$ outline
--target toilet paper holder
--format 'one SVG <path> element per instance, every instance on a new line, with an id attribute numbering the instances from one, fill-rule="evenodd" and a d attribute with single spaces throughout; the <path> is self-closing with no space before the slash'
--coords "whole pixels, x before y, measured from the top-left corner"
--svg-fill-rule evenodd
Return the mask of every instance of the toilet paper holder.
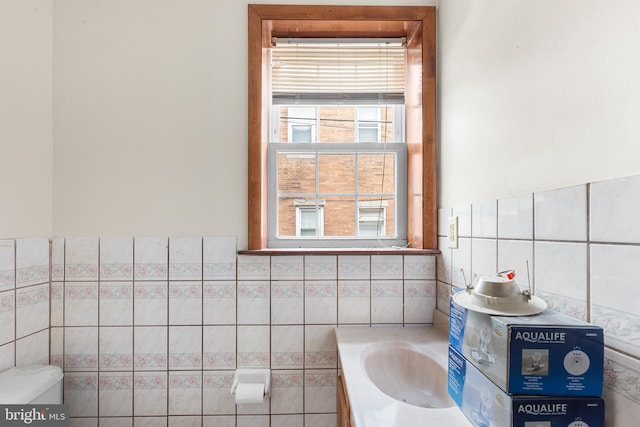
<path id="1" fill-rule="evenodd" d="M 238 383 L 257 383 L 264 384 L 264 399 L 269 399 L 270 395 L 271 376 L 270 369 L 237 369 L 234 374 L 234 377 L 230 392 L 231 394 L 235 394 Z"/>

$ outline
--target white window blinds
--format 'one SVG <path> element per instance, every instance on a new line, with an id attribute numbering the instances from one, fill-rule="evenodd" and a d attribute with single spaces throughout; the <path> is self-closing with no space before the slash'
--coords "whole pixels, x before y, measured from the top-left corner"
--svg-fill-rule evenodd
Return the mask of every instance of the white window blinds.
<path id="1" fill-rule="evenodd" d="M 406 56 L 406 47 L 383 44 L 352 44 L 332 43 L 312 44 L 306 43 L 277 46 L 271 48 L 271 73 L 273 104 L 320 104 L 324 103 L 353 104 L 404 104 Z"/>

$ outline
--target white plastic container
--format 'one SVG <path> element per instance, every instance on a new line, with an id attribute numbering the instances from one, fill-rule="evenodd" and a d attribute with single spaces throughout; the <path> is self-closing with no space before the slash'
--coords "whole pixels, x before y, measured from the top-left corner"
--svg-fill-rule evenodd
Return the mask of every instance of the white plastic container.
<path id="1" fill-rule="evenodd" d="M 15 367 L 0 373 L 0 404 L 62 404 L 63 396 L 63 374 L 61 369 L 55 366 L 35 365 L 27 365 L 29 366 Z"/>

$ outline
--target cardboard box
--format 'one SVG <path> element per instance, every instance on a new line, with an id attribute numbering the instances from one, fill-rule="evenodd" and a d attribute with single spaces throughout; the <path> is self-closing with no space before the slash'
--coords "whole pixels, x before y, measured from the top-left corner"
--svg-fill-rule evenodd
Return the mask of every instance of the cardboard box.
<path id="1" fill-rule="evenodd" d="M 586 323 L 549 309 L 537 315 L 516 317 L 493 316 L 466 309 L 458 305 L 452 298 L 450 305 L 450 344 L 471 363 L 504 391 L 510 394 L 529 395 L 602 396 L 604 357 L 604 341 L 602 328 Z"/>
<path id="2" fill-rule="evenodd" d="M 605 412 L 603 399 L 599 397 L 539 396 L 520 396 L 507 394 L 484 375 L 450 345 L 449 349 L 448 388 L 449 394 L 472 424 L 477 427 L 604 427 Z"/>

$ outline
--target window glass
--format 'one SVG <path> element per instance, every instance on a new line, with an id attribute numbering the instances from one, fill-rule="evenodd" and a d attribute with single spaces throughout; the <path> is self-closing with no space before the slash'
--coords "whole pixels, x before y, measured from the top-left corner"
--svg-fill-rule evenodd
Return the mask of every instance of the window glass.
<path id="1" fill-rule="evenodd" d="M 359 210 L 358 234 L 361 236 L 385 236 L 385 217 L 384 208 L 365 208 L 361 207 Z"/>
<path id="2" fill-rule="evenodd" d="M 359 107 L 357 111 L 358 115 L 358 142 L 380 142 L 380 137 L 379 130 L 381 126 L 380 117 L 380 109 L 376 107 Z"/>
<path id="3" fill-rule="evenodd" d="M 405 112 L 402 93 L 390 103 L 379 102 L 384 96 L 384 88 L 378 85 L 375 93 L 334 92 L 345 89 L 332 85 L 333 74 L 343 72 L 342 64 L 336 70 L 325 63 L 318 66 L 330 74 L 303 78 L 299 80 L 317 79 L 325 82 L 309 91 L 308 86 L 296 86 L 296 79 L 291 75 L 286 75 L 282 62 L 287 58 L 279 57 L 281 61 L 274 61 L 272 75 L 285 76 L 287 84 L 271 88 L 274 95 L 270 109 L 269 178 L 269 247 L 344 246 L 373 246 L 382 237 L 388 240 L 390 245 L 406 244 L 406 145 L 404 139 Z M 305 62 L 299 60 L 295 67 L 313 67 L 313 57 Z M 384 76 L 376 76 L 378 83 L 385 80 Z M 377 60 L 377 74 L 383 69 Z M 358 64 L 361 71 L 366 69 L 363 63 Z M 369 48 L 366 61 L 371 61 Z M 370 203 L 377 203 L 376 207 L 370 207 Z"/>
<path id="4" fill-rule="evenodd" d="M 285 135 L 289 135 L 289 142 L 295 142 L 302 143 L 314 141 L 316 122 L 316 109 L 313 107 L 288 107 L 285 114 L 281 118 L 282 123 L 285 124 L 288 131 Z"/>
<path id="5" fill-rule="evenodd" d="M 322 223 L 322 214 L 320 216 L 321 208 L 311 207 L 299 207 L 298 209 L 297 227 L 297 231 L 296 235 L 303 237 L 321 236 L 323 228 Z"/>

